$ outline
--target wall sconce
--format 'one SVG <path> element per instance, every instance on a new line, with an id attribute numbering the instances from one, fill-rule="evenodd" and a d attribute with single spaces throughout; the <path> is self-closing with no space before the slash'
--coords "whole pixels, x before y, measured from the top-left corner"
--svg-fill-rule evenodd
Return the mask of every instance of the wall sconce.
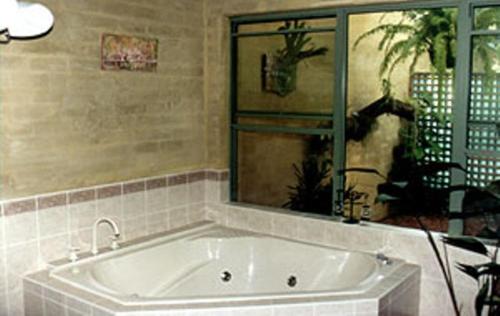
<path id="1" fill-rule="evenodd" d="M 23 2 L 19 2 L 16 0 L 0 0 L 0 43 L 7 43 L 12 39 L 25 39 L 36 38 L 44 35 L 50 31 L 54 23 L 54 17 L 50 10 L 41 4 Z"/>

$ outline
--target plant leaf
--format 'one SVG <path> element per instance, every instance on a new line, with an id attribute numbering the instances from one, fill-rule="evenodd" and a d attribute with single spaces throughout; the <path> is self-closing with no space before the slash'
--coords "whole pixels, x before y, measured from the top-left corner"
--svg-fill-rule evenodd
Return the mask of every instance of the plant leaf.
<path id="1" fill-rule="evenodd" d="M 377 203 L 384 203 L 389 201 L 400 200 L 400 198 L 398 197 L 393 196 L 386 194 L 380 194 L 376 196 L 375 201 Z"/>
<path id="2" fill-rule="evenodd" d="M 479 279 L 480 274 L 478 270 L 475 266 L 459 263 L 457 265 L 457 269 L 468 275 L 478 281 Z"/>
<path id="3" fill-rule="evenodd" d="M 488 251 L 484 244 L 475 238 L 471 237 L 455 237 L 443 236 L 442 241 L 449 245 L 467 250 L 478 253 L 484 255 L 488 255 Z"/>
<path id="4" fill-rule="evenodd" d="M 489 280 L 486 280 L 485 282 L 479 291 L 476 297 L 475 301 L 475 305 L 476 315 L 480 316 L 481 315 L 488 292 L 489 286 Z"/>
<path id="5" fill-rule="evenodd" d="M 454 168 L 457 169 L 461 170 L 465 172 L 466 171 L 460 164 L 456 163 L 437 162 L 433 162 L 418 167 L 414 169 L 413 173 L 422 176 L 430 176 L 434 175 L 440 171 L 444 171 L 449 170 Z"/>
<path id="6" fill-rule="evenodd" d="M 371 168 L 360 168 L 354 167 L 356 168 L 350 168 L 342 169 L 337 172 L 340 174 L 345 174 L 349 172 L 369 173 L 375 174 L 385 179 L 387 178 L 378 171 L 378 170 Z"/>

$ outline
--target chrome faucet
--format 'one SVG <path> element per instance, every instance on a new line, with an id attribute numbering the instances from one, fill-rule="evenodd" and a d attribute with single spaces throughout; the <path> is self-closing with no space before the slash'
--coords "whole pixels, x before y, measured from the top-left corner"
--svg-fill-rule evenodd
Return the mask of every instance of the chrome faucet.
<path id="1" fill-rule="evenodd" d="M 120 232 L 118 226 L 112 219 L 105 217 L 101 217 L 96 220 L 93 226 L 92 239 L 92 244 L 91 253 L 94 255 L 98 254 L 99 250 L 98 251 L 97 240 L 97 234 L 98 226 L 103 223 L 106 223 L 110 225 L 113 230 L 113 234 L 115 234 L 110 238 L 112 239 L 111 248 L 112 250 L 119 248 L 118 239 L 120 235 Z"/>

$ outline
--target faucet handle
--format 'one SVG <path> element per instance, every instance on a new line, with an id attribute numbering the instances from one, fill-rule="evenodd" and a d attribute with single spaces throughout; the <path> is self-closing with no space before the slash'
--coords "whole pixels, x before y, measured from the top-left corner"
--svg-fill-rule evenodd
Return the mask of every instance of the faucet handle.
<path id="1" fill-rule="evenodd" d="M 384 265 L 390 265 L 392 264 L 392 260 L 388 257 L 382 253 L 377 253 L 376 255 L 376 259 L 380 261 Z"/>
<path id="2" fill-rule="evenodd" d="M 69 250 L 68 259 L 69 261 L 73 263 L 77 261 L 79 258 L 77 253 L 80 249 L 79 247 L 71 246 L 67 249 Z"/>
<path id="3" fill-rule="evenodd" d="M 120 235 L 118 234 L 110 237 L 111 241 L 110 249 L 111 248 L 113 250 L 119 249 L 120 247 L 120 246 L 118 242 L 119 238 L 120 240 Z"/>

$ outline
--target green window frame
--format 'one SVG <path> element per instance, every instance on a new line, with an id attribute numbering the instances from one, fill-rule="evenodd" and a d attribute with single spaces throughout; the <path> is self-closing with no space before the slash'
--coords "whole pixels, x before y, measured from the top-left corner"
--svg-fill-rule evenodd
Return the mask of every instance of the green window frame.
<path id="1" fill-rule="evenodd" d="M 467 1 L 463 0 L 438 0 L 436 1 L 422 1 L 373 5 L 351 6 L 299 11 L 295 12 L 237 16 L 230 18 L 230 85 L 229 89 L 230 145 L 230 201 L 236 202 L 238 177 L 238 131 L 242 130 L 260 132 L 284 132 L 304 134 L 331 134 L 334 140 L 333 149 L 333 191 L 332 216 L 336 217 L 334 208 L 340 204 L 336 192 L 344 189 L 344 176 L 338 171 L 345 168 L 346 153 L 345 146 L 345 124 L 347 99 L 348 65 L 348 43 L 349 15 L 354 14 L 448 7 L 454 7 L 458 9 L 457 30 L 457 60 L 455 65 L 454 104 L 452 119 L 452 139 L 451 160 L 466 167 L 468 157 L 467 141 L 468 121 L 468 111 L 470 99 L 471 57 L 471 45 L 473 36 L 490 35 L 498 35 L 500 31 L 473 30 L 474 8 L 498 5 L 498 1 L 486 0 Z M 297 113 L 238 111 L 237 98 L 237 74 L 238 38 L 244 36 L 253 36 L 281 34 L 277 31 L 263 34 L 249 33 L 238 33 L 239 26 L 244 24 L 268 22 L 295 19 L 309 19 L 323 17 L 336 17 L 335 38 L 335 83 L 333 87 L 334 98 L 332 115 L 313 113 Z M 331 129 L 301 129 L 279 126 L 244 125 L 238 124 L 238 117 L 302 119 L 326 120 L 334 122 Z M 460 212 L 463 193 L 455 192 L 450 195 L 449 212 Z M 450 176 L 450 185 L 464 184 L 467 179 L 463 172 L 452 170 Z M 450 220 L 449 234 L 461 234 L 463 227 L 461 219 Z"/>

